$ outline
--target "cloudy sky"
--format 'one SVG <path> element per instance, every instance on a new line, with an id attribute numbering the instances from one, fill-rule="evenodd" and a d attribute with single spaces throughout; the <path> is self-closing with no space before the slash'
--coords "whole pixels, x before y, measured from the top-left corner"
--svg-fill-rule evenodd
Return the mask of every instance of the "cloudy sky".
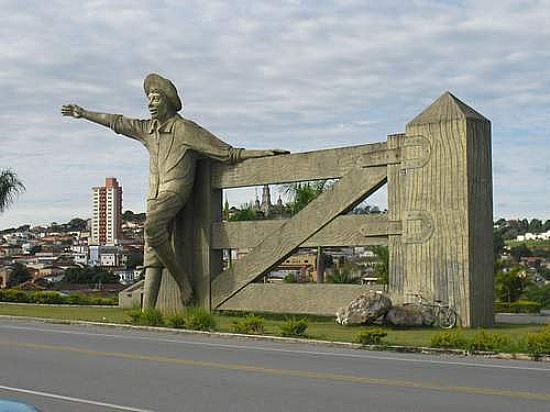
<path id="1" fill-rule="evenodd" d="M 183 113 L 235 146 L 251 148 L 280 147 L 296 152 L 384 141 L 387 134 L 403 132 L 406 124 L 447 89 L 493 121 L 494 217 L 550 217 L 550 1 L 368 1 L 364 0 L 196 1 L 50 1 L 0 0 L 0 84 L 3 96 L 0 100 L 0 168 L 13 168 L 28 188 L 9 210 L 0 215 L 0 229 L 27 223 L 65 222 L 74 217 L 89 217 L 90 187 L 101 185 L 107 176 L 117 176 L 124 188 L 124 208 L 143 212 L 147 177 L 147 151 L 139 144 L 91 123 L 61 117 L 60 106 L 70 101 L 93 110 L 147 117 L 142 81 L 145 75 L 155 71 L 173 80 L 180 90 L 185 106 Z M 229 202 L 238 205 L 251 195 L 230 191 Z M 384 206 L 383 193 L 373 200 Z"/>

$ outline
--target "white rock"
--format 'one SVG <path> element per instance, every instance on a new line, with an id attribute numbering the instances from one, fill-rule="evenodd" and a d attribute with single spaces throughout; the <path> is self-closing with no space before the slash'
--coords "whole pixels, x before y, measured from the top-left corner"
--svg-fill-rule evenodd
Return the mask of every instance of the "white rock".
<path id="1" fill-rule="evenodd" d="M 350 302 L 348 306 L 342 307 L 336 312 L 336 321 L 343 325 L 351 325 L 368 324 L 385 315 L 387 311 L 391 308 L 392 303 L 389 297 L 380 292 L 368 291 Z"/>

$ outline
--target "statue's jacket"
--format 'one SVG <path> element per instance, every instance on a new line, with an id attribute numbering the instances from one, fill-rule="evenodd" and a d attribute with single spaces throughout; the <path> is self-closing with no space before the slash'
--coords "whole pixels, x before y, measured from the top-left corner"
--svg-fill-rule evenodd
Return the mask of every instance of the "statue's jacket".
<path id="1" fill-rule="evenodd" d="M 171 192 L 177 194 L 185 203 L 193 185 L 197 159 L 201 157 L 209 157 L 219 161 L 235 163 L 240 161 L 243 149 L 234 147 L 224 142 L 197 124 L 176 114 L 162 124 L 156 119 L 141 120 L 128 118 L 121 115 L 112 115 L 110 121 L 110 128 L 115 132 L 140 141 L 148 150 L 150 154 L 150 167 L 148 200 L 156 199 L 164 192 Z"/>

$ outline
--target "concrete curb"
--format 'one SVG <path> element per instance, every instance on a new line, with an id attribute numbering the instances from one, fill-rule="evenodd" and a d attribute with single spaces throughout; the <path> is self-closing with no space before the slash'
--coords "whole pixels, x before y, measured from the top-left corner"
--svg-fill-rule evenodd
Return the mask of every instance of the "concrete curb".
<path id="1" fill-rule="evenodd" d="M 303 344 L 319 346 L 378 351 L 384 351 L 400 353 L 414 353 L 432 355 L 475 356 L 494 359 L 550 362 L 550 356 L 544 356 L 535 358 L 527 354 L 513 353 L 501 353 L 477 351 L 471 352 L 460 349 L 454 349 L 423 347 L 390 345 L 364 345 L 353 343 L 333 341 L 328 341 L 299 338 L 285 337 L 265 335 L 253 335 L 222 332 L 213 332 L 171 328 L 167 327 L 140 326 L 136 325 L 98 322 L 31 317 L 7 315 L 0 315 L 0 319 L 30 321 L 43 323 L 76 325 L 87 326 L 97 326 L 109 328 L 146 331 L 175 334 L 180 334 L 197 335 L 238 339 L 273 342 Z"/>

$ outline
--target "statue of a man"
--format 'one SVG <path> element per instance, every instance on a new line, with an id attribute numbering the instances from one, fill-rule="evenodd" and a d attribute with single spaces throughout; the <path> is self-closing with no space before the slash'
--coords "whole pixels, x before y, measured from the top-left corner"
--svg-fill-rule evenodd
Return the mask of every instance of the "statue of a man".
<path id="1" fill-rule="evenodd" d="M 182 108 L 181 100 L 173 83 L 157 74 L 149 74 L 144 81 L 144 90 L 148 100 L 148 108 L 152 119 L 145 120 L 131 119 L 121 115 L 93 112 L 73 104 L 64 105 L 61 110 L 63 115 L 81 118 L 109 127 L 115 132 L 140 141 L 149 150 L 150 158 L 149 191 L 147 198 L 147 215 L 144 230 L 145 244 L 144 263 L 145 271 L 144 308 L 155 306 L 159 290 L 163 268 L 167 269 L 179 285 L 183 303 L 188 303 L 192 294 L 192 289 L 188 275 L 178 262 L 175 252 L 170 241 L 170 227 L 178 213 L 188 201 L 194 181 L 197 157 L 205 156 L 219 161 L 235 163 L 247 159 L 289 153 L 282 150 L 248 150 L 232 147 L 195 123 L 182 117 L 178 113 Z"/>

